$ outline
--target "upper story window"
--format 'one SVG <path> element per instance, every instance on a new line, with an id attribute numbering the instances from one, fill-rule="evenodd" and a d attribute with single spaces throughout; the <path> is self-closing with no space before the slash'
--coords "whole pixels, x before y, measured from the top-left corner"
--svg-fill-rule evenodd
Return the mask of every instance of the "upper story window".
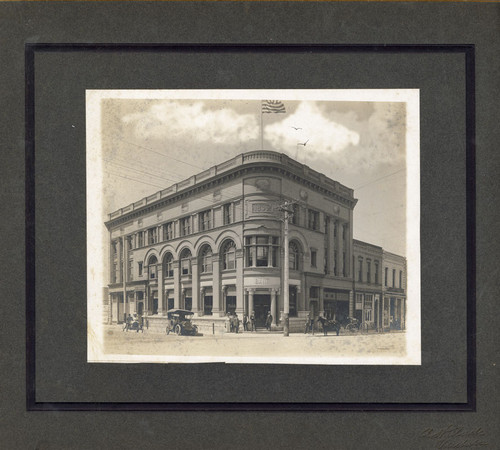
<path id="1" fill-rule="evenodd" d="M 170 240 L 174 238 L 174 229 L 173 222 L 170 222 L 163 225 L 163 239 L 166 240 Z"/>
<path id="2" fill-rule="evenodd" d="M 371 283 L 371 262 L 369 261 L 366 262 L 367 270 L 367 283 Z"/>
<path id="3" fill-rule="evenodd" d="M 246 267 L 277 267 L 278 263 L 278 254 L 279 242 L 278 237 L 270 236 L 250 236 L 245 238 L 245 257 Z"/>
<path id="4" fill-rule="evenodd" d="M 233 205 L 230 203 L 223 205 L 223 224 L 226 225 L 233 223 L 234 219 L 233 218 Z"/>
<path id="5" fill-rule="evenodd" d="M 317 251 L 313 249 L 311 249 L 311 266 L 313 267 L 317 267 Z"/>
<path id="6" fill-rule="evenodd" d="M 164 265 L 165 277 L 167 278 L 171 278 L 174 276 L 173 263 L 173 256 L 171 253 L 167 253 L 164 259 Z"/>
<path id="7" fill-rule="evenodd" d="M 299 270 L 299 249 L 297 244 L 293 241 L 289 243 L 289 270 Z"/>
<path id="8" fill-rule="evenodd" d="M 342 257 L 342 269 L 343 277 L 346 277 L 347 275 L 346 255 L 346 254 L 347 253 L 343 252 Z"/>
<path id="9" fill-rule="evenodd" d="M 403 276 L 403 273 L 400 269 L 399 274 L 399 288 L 402 288 L 403 286 L 402 280 Z"/>
<path id="10" fill-rule="evenodd" d="M 143 275 L 143 262 L 141 261 L 142 262 L 138 262 L 138 275 L 141 276 Z"/>
<path id="11" fill-rule="evenodd" d="M 314 299 L 318 299 L 319 297 L 319 287 L 313 286 L 311 286 L 310 289 L 310 298 Z"/>
<path id="12" fill-rule="evenodd" d="M 298 225 L 299 223 L 299 206 L 297 203 L 293 203 L 292 206 L 293 213 L 291 215 L 291 223 L 295 225 Z"/>
<path id="13" fill-rule="evenodd" d="M 228 240 L 222 247 L 222 260 L 223 270 L 232 270 L 236 268 L 236 246 L 232 240 Z"/>
<path id="14" fill-rule="evenodd" d="M 117 242 L 115 241 L 116 242 L 112 242 L 112 253 L 114 258 L 118 257 L 117 256 L 118 251 L 117 250 Z"/>
<path id="15" fill-rule="evenodd" d="M 181 252 L 180 259 L 181 275 L 187 275 L 191 274 L 191 251 L 186 248 Z"/>
<path id="16" fill-rule="evenodd" d="M 317 211 L 312 210 L 308 210 L 308 228 L 309 228 L 313 230 L 319 230 L 319 212 Z"/>
<path id="17" fill-rule="evenodd" d="M 208 273 L 212 272 L 212 251 L 210 246 L 209 245 L 205 245 L 202 249 L 200 254 L 201 258 L 201 273 Z"/>
<path id="18" fill-rule="evenodd" d="M 157 265 L 158 261 L 156 257 L 157 256 L 151 256 L 148 261 L 149 277 L 151 279 L 156 279 L 157 277 Z"/>
<path id="19" fill-rule="evenodd" d="M 393 269 L 392 272 L 392 287 L 395 287 L 396 285 L 396 269 Z"/>
<path id="20" fill-rule="evenodd" d="M 374 277 L 374 281 L 377 285 L 379 282 L 379 265 L 377 261 L 375 261 L 374 264 L 375 270 Z"/>
<path id="21" fill-rule="evenodd" d="M 348 224 L 344 224 L 342 227 L 342 236 L 343 240 L 346 240 L 347 238 L 349 228 Z"/>
<path id="22" fill-rule="evenodd" d="M 338 274 L 337 262 L 338 254 L 337 250 L 334 251 L 333 264 L 333 271 L 335 276 L 339 275 Z"/>
<path id="23" fill-rule="evenodd" d="M 139 247 L 143 247 L 144 245 L 144 234 L 141 230 L 137 235 L 137 246 Z"/>
<path id="24" fill-rule="evenodd" d="M 186 236 L 190 234 L 191 232 L 191 217 L 189 216 L 181 219 L 180 220 L 180 228 L 181 236 Z"/>
<path id="25" fill-rule="evenodd" d="M 154 228 L 148 229 L 147 232 L 148 245 L 156 244 L 157 242 L 157 229 L 155 226 Z"/>
<path id="26" fill-rule="evenodd" d="M 384 272 L 384 286 L 387 287 L 388 285 L 388 269 L 389 268 L 385 267 Z"/>
<path id="27" fill-rule="evenodd" d="M 358 282 L 362 282 L 363 280 L 363 260 L 360 258 L 358 261 Z"/>
<path id="28" fill-rule="evenodd" d="M 200 212 L 199 215 L 199 229 L 200 231 L 204 231 L 208 230 L 212 228 L 211 219 L 211 210 L 205 210 L 207 211 Z"/>

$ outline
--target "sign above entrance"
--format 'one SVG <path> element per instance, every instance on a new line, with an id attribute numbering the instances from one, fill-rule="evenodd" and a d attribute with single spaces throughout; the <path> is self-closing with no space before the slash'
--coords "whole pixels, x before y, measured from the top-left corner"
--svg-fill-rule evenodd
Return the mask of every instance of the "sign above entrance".
<path id="1" fill-rule="evenodd" d="M 246 277 L 245 280 L 245 287 L 257 287 L 280 288 L 280 277 Z"/>

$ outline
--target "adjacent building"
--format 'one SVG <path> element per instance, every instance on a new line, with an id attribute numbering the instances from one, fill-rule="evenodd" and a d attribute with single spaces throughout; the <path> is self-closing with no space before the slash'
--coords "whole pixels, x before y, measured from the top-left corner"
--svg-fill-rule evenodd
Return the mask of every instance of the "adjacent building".
<path id="1" fill-rule="evenodd" d="M 235 312 L 241 317 L 254 311 L 258 327 L 263 326 L 268 312 L 273 315 L 273 327 L 279 327 L 284 304 L 283 297 L 283 216 L 278 207 L 286 201 L 293 202 L 294 211 L 289 226 L 289 286 L 290 330 L 302 328 L 307 311 L 316 316 L 321 312 L 331 316 L 356 316 L 374 328 L 390 327 L 393 315 L 404 326 L 405 295 L 404 284 L 398 283 L 398 275 L 405 279 L 405 258 L 385 252 L 379 247 L 353 240 L 353 210 L 357 202 L 353 190 L 282 154 L 270 151 L 256 151 L 245 153 L 127 206 L 110 214 L 106 225 L 110 234 L 109 322 L 122 322 L 127 314 L 136 313 L 146 316 L 148 327 L 159 329 L 165 326 L 166 311 L 173 308 L 189 309 L 195 313 L 195 322 L 204 331 L 223 329 L 227 312 Z M 386 277 L 396 272 L 396 285 Z"/>

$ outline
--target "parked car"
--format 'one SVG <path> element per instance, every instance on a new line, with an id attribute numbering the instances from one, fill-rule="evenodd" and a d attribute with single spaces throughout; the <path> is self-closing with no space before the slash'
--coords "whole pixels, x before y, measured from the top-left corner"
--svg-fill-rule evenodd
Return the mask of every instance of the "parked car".
<path id="1" fill-rule="evenodd" d="M 197 326 L 193 324 L 191 320 L 194 313 L 191 311 L 179 309 L 172 309 L 167 311 L 167 315 L 168 321 L 166 329 L 166 333 L 174 332 L 177 335 L 196 335 L 198 332 Z"/>

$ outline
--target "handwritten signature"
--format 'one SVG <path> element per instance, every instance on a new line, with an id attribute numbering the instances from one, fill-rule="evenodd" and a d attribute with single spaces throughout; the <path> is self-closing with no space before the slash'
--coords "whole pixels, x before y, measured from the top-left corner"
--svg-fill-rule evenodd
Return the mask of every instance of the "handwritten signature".
<path id="1" fill-rule="evenodd" d="M 422 431 L 420 435 L 422 437 L 434 441 L 437 449 L 460 449 L 482 447 L 487 447 L 488 445 L 485 439 L 486 435 L 485 431 L 481 427 L 473 428 L 467 428 L 459 426 L 449 425 L 447 427 L 435 429 L 436 428 L 428 428 Z"/>

